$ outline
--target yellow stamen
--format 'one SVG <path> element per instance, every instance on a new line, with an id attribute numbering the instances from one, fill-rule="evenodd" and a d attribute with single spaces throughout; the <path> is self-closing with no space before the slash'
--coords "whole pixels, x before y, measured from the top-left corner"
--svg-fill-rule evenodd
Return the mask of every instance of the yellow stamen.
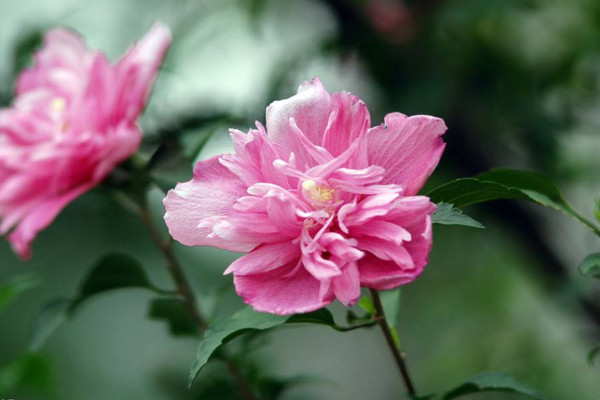
<path id="1" fill-rule="evenodd" d="M 55 97 L 51 102 L 51 108 L 56 111 L 60 111 L 64 110 L 66 106 L 66 102 L 64 98 L 60 97 Z"/>
<path id="2" fill-rule="evenodd" d="M 307 192 L 312 200 L 319 202 L 326 203 L 332 201 L 334 196 L 335 191 L 327 186 L 325 185 L 317 185 L 314 180 L 306 180 L 302 182 L 302 186 L 303 190 Z"/>

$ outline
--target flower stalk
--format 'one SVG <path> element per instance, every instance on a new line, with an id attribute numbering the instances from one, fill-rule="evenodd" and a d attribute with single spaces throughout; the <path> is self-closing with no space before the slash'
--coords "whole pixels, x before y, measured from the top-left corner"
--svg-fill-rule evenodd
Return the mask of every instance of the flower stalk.
<path id="1" fill-rule="evenodd" d="M 369 289 L 375 310 L 374 320 L 378 323 L 383 333 L 387 343 L 393 355 L 395 361 L 399 369 L 402 378 L 408 393 L 412 397 L 416 396 L 416 390 L 410 376 L 404 354 L 396 343 L 387 321 L 378 291 L 373 289 Z"/>

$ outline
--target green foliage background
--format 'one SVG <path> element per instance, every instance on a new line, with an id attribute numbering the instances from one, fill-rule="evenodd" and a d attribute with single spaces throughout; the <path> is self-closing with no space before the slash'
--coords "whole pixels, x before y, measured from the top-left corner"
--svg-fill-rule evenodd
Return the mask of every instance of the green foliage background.
<path id="1" fill-rule="evenodd" d="M 158 18 L 174 30 L 174 42 L 141 125 L 146 135 L 145 152 L 154 150 L 158 138 L 172 140 L 174 132 L 184 131 L 183 141 L 191 158 L 228 151 L 227 126 L 249 128 L 254 120 L 264 120 L 264 108 L 271 100 L 290 96 L 301 81 L 319 74 L 328 90 L 349 90 L 366 100 L 375 125 L 390 111 L 439 115 L 446 120 L 448 147 L 441 167 L 432 179 L 431 187 L 455 177 L 474 175 L 496 165 L 541 171 L 557 181 L 574 207 L 592 219 L 599 194 L 600 104 L 600 4 L 593 0 L 483 1 L 408 1 L 401 3 L 407 13 L 399 33 L 377 30 L 364 1 L 326 1 L 54 0 L 0 0 L 0 94 L 5 105 L 9 103 L 16 70 L 26 63 L 40 33 L 57 24 L 71 27 L 82 33 L 93 48 L 104 49 L 114 60 Z M 595 400 L 600 392 L 600 370 L 587 365 L 587 353 L 599 339 L 600 313 L 597 284 L 579 276 L 576 265 L 590 252 L 598 250 L 597 238 L 575 222 L 559 214 L 511 202 L 470 208 L 467 213 L 485 224 L 486 230 L 436 226 L 432 259 L 422 278 L 404 290 L 399 329 L 416 385 L 433 392 L 444 390 L 483 370 L 507 371 L 555 400 Z M 35 362 L 34 375 L 14 393 L 1 393 L 19 399 L 228 399 L 220 363 L 209 365 L 192 391 L 186 389 L 188 372 L 197 348 L 197 340 L 171 337 L 167 325 L 147 317 L 151 293 L 137 289 L 126 289 L 92 299 L 53 334 L 41 351 L 47 359 Z M 0 316 L 0 369 L 27 350 L 34 315 L 50 300 L 72 296 L 90 267 L 105 253 L 119 251 L 137 257 L 153 282 L 164 289 L 172 287 L 158 254 L 143 226 L 100 187 L 72 203 L 35 243 L 33 260 L 25 265 L 14 257 L 5 242 L 0 242 L 0 283 L 22 273 L 36 273 L 42 282 L 8 305 Z M 318 326 L 292 326 L 274 331 L 247 357 L 276 377 L 299 376 L 307 378 L 282 394 L 281 399 L 391 399 L 403 390 L 380 332 L 374 329 L 340 333 Z M 208 314 L 229 315 L 242 306 L 222 272 L 237 255 L 210 249 L 176 248 Z M 164 164 L 159 171 L 167 182 L 191 176 L 191 166 Z M 158 224 L 163 213 L 159 189 L 150 196 Z M 215 132 L 199 155 L 192 153 L 209 132 Z M 471 396 L 483 399 L 519 398 L 512 394 Z M 332 307 L 337 317 L 343 317 L 342 307 Z"/>

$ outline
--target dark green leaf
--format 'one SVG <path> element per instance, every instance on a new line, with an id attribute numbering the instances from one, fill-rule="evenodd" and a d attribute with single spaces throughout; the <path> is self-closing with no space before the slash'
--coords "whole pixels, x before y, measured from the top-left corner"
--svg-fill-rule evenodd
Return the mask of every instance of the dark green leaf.
<path id="1" fill-rule="evenodd" d="M 17 38 L 16 44 L 13 48 L 13 73 L 15 77 L 25 68 L 31 64 L 33 58 L 32 55 L 36 49 L 42 45 L 43 39 L 43 31 L 38 29 L 26 31 Z"/>
<path id="2" fill-rule="evenodd" d="M 40 278 L 33 274 L 23 274 L 14 277 L 5 282 L 0 285 L 0 313 L 16 298 L 23 293 L 40 284 Z"/>
<path id="3" fill-rule="evenodd" d="M 470 205 L 498 199 L 519 199 L 528 200 L 527 196 L 517 190 L 506 188 L 505 186 L 492 182 L 483 182 L 476 178 L 460 178 L 439 186 L 426 194 L 433 202 L 438 203 L 443 202 L 451 204 L 455 207 L 464 207 Z"/>
<path id="4" fill-rule="evenodd" d="M 285 322 L 288 323 L 310 323 L 324 325 L 332 327 L 336 326 L 333 316 L 329 310 L 324 308 L 312 312 L 303 314 L 296 314 L 289 317 Z"/>
<path id="5" fill-rule="evenodd" d="M 600 343 L 593 347 L 588 354 L 587 359 L 588 363 L 592 368 L 594 365 L 595 361 L 598 356 L 600 356 Z"/>
<path id="6" fill-rule="evenodd" d="M 462 210 L 453 207 L 453 205 L 445 202 L 441 202 L 437 204 L 437 208 L 432 217 L 432 223 L 436 224 L 449 225 L 459 225 L 483 229 L 485 228 L 482 224 L 468 216 L 463 214 Z"/>
<path id="7" fill-rule="evenodd" d="M 246 307 L 229 317 L 219 318 L 212 323 L 205 332 L 204 337 L 198 348 L 195 361 L 192 366 L 189 379 L 190 386 L 200 371 L 209 360 L 212 355 L 224 344 L 245 333 L 261 331 L 276 327 L 285 323 L 309 323 L 327 326 L 338 331 L 343 332 L 370 326 L 376 323 L 371 321 L 346 327 L 337 325 L 330 311 L 324 308 L 310 313 L 287 316 L 283 316 L 254 312 L 251 307 Z"/>
<path id="8" fill-rule="evenodd" d="M 126 288 L 144 288 L 152 290 L 156 289 L 147 278 L 145 273 L 140 264 L 133 258 L 125 254 L 113 253 L 105 256 L 93 267 L 91 271 L 84 280 L 78 294 L 72 304 L 69 311 L 72 312 L 77 308 L 85 301 L 94 296 L 112 290 Z"/>
<path id="9" fill-rule="evenodd" d="M 164 321 L 168 324 L 170 332 L 175 336 L 198 336 L 199 332 L 197 325 L 190 313 L 184 301 L 178 298 L 158 298 L 152 300 L 150 304 L 149 314 L 148 314 L 151 319 L 160 320 Z"/>
<path id="10" fill-rule="evenodd" d="M 34 321 L 31 335 L 29 348 L 33 351 L 38 351 L 48 339 L 68 317 L 68 310 L 72 303 L 72 301 L 68 299 L 56 299 L 46 304 L 37 315 Z"/>
<path id="11" fill-rule="evenodd" d="M 268 376 L 258 378 L 257 387 L 259 398 L 265 400 L 277 400 L 283 395 L 285 391 L 295 386 L 302 384 L 320 382 L 319 378 L 307 376 L 301 376 L 285 378 Z"/>
<path id="12" fill-rule="evenodd" d="M 165 194 L 169 190 L 175 187 L 178 182 L 183 182 L 191 180 L 193 168 L 192 161 L 185 156 L 181 147 L 178 143 L 168 142 L 161 145 L 153 156 L 150 163 L 150 178 Z"/>
<path id="13" fill-rule="evenodd" d="M 52 369 L 49 361 L 46 357 L 39 354 L 27 353 L 20 356 L 4 367 L 0 371 L 0 395 L 4 394 L 13 393 L 17 390 L 22 390 L 24 389 L 34 391 L 40 394 L 49 394 L 53 389 Z"/>
<path id="14" fill-rule="evenodd" d="M 534 399 L 543 400 L 547 400 L 544 394 L 517 381 L 516 379 L 505 373 L 495 372 L 487 372 L 475 376 L 445 394 L 443 398 L 445 400 L 455 399 L 464 395 L 481 392 L 498 391 L 518 393 Z"/>
<path id="15" fill-rule="evenodd" d="M 499 199 L 518 199 L 530 201 L 540 205 L 556 209 L 578 220 L 592 230 L 596 235 L 600 236 L 600 229 L 595 225 L 574 211 L 569 204 L 565 201 L 556 185 L 546 177 L 532 172 L 506 169 L 495 169 L 472 178 L 461 178 L 440 186 L 427 193 L 434 203 L 445 202 L 460 208 L 468 205 Z"/>
<path id="16" fill-rule="evenodd" d="M 208 361 L 212 354 L 224 344 L 232 340 L 236 337 L 248 331 L 255 331 L 268 329 L 280 325 L 286 321 L 289 317 L 255 312 L 249 306 L 228 317 L 216 319 L 208 328 L 205 333 L 204 338 L 198 348 L 195 360 L 192 366 L 189 379 L 190 386 L 200 371 Z"/>
<path id="17" fill-rule="evenodd" d="M 578 268 L 581 273 L 586 276 L 590 276 L 595 278 L 600 279 L 600 253 L 594 253 L 587 256 L 581 263 Z"/>

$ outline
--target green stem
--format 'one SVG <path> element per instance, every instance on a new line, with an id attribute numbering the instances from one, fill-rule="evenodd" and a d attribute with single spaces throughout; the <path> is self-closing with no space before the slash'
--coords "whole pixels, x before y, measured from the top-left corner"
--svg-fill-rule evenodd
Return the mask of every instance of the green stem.
<path id="1" fill-rule="evenodd" d="M 374 289 L 369 289 L 375 309 L 375 313 L 374 318 L 379 325 L 385 337 L 387 343 L 393 355 L 395 361 L 399 369 L 406 388 L 411 397 L 416 397 L 416 390 L 409 374 L 404 354 L 397 345 L 386 319 L 380 297 L 378 291 Z"/>
<path id="2" fill-rule="evenodd" d="M 208 327 L 208 323 L 197 308 L 195 296 L 176 257 L 172 249 L 172 241 L 164 240 L 159 231 L 153 222 L 147 206 L 141 206 L 139 210 L 141 219 L 148 230 L 153 240 L 167 261 L 167 268 L 175 283 L 178 292 L 183 298 L 188 309 L 194 320 L 203 332 Z"/>

